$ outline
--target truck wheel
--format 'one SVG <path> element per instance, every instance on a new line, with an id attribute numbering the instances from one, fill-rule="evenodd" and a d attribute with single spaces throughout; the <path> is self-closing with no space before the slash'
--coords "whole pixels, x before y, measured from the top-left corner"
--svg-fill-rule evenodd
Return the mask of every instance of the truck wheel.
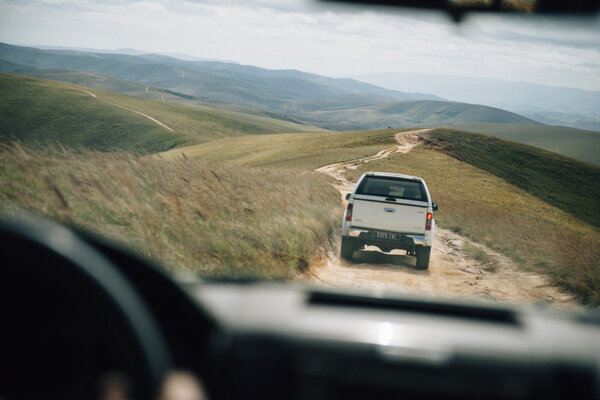
<path id="1" fill-rule="evenodd" d="M 355 244 L 353 239 L 346 237 L 342 237 L 341 248 L 340 254 L 342 259 L 350 260 L 352 259 L 353 253 L 355 249 Z"/>
<path id="2" fill-rule="evenodd" d="M 431 247 L 420 247 L 416 249 L 416 268 L 424 270 L 428 269 L 429 265 L 431 251 Z"/>

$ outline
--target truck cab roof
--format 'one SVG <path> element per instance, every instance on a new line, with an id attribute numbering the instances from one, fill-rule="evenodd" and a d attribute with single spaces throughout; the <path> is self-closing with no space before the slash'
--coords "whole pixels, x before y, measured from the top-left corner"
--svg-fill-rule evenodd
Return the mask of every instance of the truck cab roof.
<path id="1" fill-rule="evenodd" d="M 416 180 L 414 181 L 425 182 L 422 178 L 414 176 L 407 175 L 396 173 L 383 172 L 369 171 L 364 174 L 364 176 L 380 176 L 398 178 L 410 180 Z"/>

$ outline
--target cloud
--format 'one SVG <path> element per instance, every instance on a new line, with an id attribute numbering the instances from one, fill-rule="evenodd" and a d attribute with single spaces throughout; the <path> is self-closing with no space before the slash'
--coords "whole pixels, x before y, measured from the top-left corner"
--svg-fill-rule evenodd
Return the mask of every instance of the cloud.
<path id="1" fill-rule="evenodd" d="M 533 17 L 514 17 L 502 22 L 497 18 L 481 17 L 472 24 L 475 32 L 481 37 L 491 41 L 508 41 L 516 45 L 525 44 L 542 45 L 586 49 L 600 49 L 600 15 L 595 17 L 580 17 L 562 18 L 537 16 Z"/>
<path id="2" fill-rule="evenodd" d="M 38 0 L 32 1 L 0 0 L 0 40 L 20 44 L 107 48 L 135 48 L 143 51 L 187 54 L 203 58 L 237 60 L 242 63 L 277 69 L 296 69 L 333 76 L 343 76 L 382 72 L 422 72 L 486 77 L 600 89 L 599 19 L 573 23 L 543 18 L 532 19 L 480 16 L 469 18 L 461 25 L 456 25 L 444 14 L 393 10 L 386 8 L 342 7 L 336 4 L 297 0 L 140 0 L 136 1 L 96 0 Z"/>

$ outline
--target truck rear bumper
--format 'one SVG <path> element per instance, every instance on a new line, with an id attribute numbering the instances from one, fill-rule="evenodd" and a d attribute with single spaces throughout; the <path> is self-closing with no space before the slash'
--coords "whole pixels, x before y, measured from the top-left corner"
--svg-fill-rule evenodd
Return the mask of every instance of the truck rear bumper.
<path id="1" fill-rule="evenodd" d="M 400 239 L 391 240 L 375 239 L 373 236 L 373 230 L 361 228 L 347 228 L 347 236 L 356 239 L 357 243 L 361 245 L 373 245 L 377 246 L 381 245 L 388 247 L 410 250 L 417 246 L 431 246 L 432 233 L 424 235 L 416 234 L 396 234 L 401 236 Z"/>

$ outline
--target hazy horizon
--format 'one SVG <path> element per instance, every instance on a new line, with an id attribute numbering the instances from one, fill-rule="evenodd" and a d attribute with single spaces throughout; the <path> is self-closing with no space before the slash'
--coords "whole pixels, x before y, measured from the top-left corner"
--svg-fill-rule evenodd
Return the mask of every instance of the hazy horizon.
<path id="1" fill-rule="evenodd" d="M 212 58 L 206 58 L 198 57 L 187 54 L 160 52 L 153 52 L 145 51 L 133 48 L 121 48 L 105 49 L 85 47 L 38 44 L 24 43 L 6 43 L 10 45 L 35 48 L 45 50 L 69 50 L 113 54 L 125 54 L 136 55 L 155 54 L 179 59 L 189 61 L 211 61 L 227 63 L 232 63 L 240 65 L 251 65 L 242 63 L 236 60 L 232 60 Z M 574 88 L 568 86 L 561 86 L 545 85 L 519 80 L 502 79 L 490 77 L 478 77 L 437 73 L 403 72 L 383 71 L 383 72 L 363 74 L 350 76 L 350 75 L 337 76 L 323 75 L 328 77 L 361 80 L 367 77 L 376 75 L 397 74 L 431 76 L 457 78 L 490 79 L 501 82 L 524 83 L 559 88 Z M 288 68 L 285 70 L 297 70 L 310 73 L 310 71 L 305 71 L 294 68 Z M 600 90 L 592 90 L 575 88 L 576 89 L 597 92 Z M 390 84 L 387 88 L 395 90 L 402 90 L 400 89 L 395 89 Z M 266 68 L 256 65 L 252 65 L 261 68 Z"/>
<path id="2" fill-rule="evenodd" d="M 189 55 L 196 58 L 220 60 L 272 69 L 294 69 L 334 77 L 339 77 L 388 72 L 444 74 L 454 76 L 483 77 L 600 91 L 600 16 L 574 20 L 518 16 L 510 17 L 483 15 L 468 17 L 460 24 L 454 24 L 446 14 L 435 12 L 421 12 L 372 7 L 354 7 L 300 0 L 205 0 L 183 1 L 159 0 L 118 2 L 110 0 L 36 0 L 30 1 L 0 0 L 0 41 L 17 45 L 38 46 L 57 46 L 102 49 L 134 49 L 150 53 Z"/>

